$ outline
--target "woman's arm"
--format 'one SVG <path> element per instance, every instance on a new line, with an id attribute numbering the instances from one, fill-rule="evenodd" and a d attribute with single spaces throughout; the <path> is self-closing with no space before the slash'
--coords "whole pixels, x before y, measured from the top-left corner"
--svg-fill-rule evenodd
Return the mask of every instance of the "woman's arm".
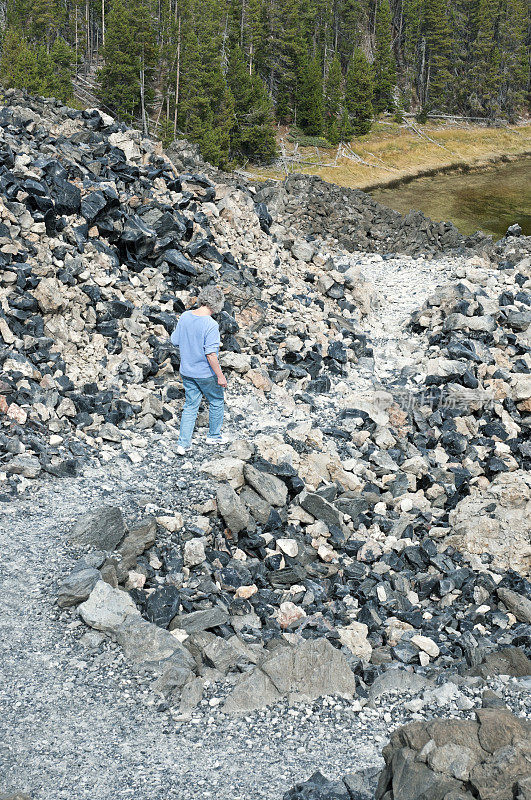
<path id="1" fill-rule="evenodd" d="M 206 357 L 218 380 L 218 385 L 223 387 L 227 387 L 227 381 L 221 369 L 218 358 L 216 353 L 207 353 Z"/>

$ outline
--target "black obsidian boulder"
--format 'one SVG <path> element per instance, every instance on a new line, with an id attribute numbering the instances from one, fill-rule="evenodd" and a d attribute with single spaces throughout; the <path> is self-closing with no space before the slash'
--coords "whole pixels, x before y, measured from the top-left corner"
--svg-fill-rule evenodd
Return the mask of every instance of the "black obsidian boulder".
<path id="1" fill-rule="evenodd" d="M 119 240 L 119 244 L 124 251 L 131 257 L 138 259 L 143 259 L 151 255 L 154 249 L 157 236 L 155 231 L 146 225 L 139 216 L 134 215 L 127 220 Z"/>
<path id="2" fill-rule="evenodd" d="M 169 585 L 156 590 L 146 598 L 144 612 L 147 619 L 163 628 L 167 628 L 172 620 L 179 613 L 180 595 L 179 591 L 175 586 Z"/>

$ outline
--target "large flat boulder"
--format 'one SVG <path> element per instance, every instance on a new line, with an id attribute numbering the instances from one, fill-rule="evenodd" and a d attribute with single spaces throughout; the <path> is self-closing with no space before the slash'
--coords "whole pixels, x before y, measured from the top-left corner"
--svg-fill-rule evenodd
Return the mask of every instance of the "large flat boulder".
<path id="1" fill-rule="evenodd" d="M 316 639 L 303 642 L 294 647 L 288 646 L 278 648 L 252 672 L 244 675 L 229 695 L 224 705 L 224 711 L 228 713 L 238 713 L 264 707 L 286 696 L 291 703 L 303 700 L 313 700 L 318 697 L 335 694 L 350 697 L 355 693 L 355 678 L 343 654 L 332 646 L 326 639 Z"/>
<path id="2" fill-rule="evenodd" d="M 194 660 L 186 648 L 169 632 L 135 615 L 129 615 L 115 632 L 117 642 L 123 649 L 125 657 L 136 666 L 143 670 L 156 673 L 160 675 L 171 666 L 176 667 L 184 667 L 191 671 L 194 666 Z"/>

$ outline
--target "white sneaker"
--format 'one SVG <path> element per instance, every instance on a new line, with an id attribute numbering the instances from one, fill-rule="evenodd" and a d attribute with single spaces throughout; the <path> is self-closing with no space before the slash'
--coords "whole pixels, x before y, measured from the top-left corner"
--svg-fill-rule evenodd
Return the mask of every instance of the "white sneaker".
<path id="1" fill-rule="evenodd" d="M 223 445 L 228 444 L 230 440 L 226 437 L 222 436 L 218 438 L 207 436 L 206 440 L 206 444 L 211 445 Z"/>
<path id="2" fill-rule="evenodd" d="M 184 456 L 186 453 L 187 449 L 180 445 L 178 445 L 176 449 L 176 451 L 177 455 L 182 456 Z"/>

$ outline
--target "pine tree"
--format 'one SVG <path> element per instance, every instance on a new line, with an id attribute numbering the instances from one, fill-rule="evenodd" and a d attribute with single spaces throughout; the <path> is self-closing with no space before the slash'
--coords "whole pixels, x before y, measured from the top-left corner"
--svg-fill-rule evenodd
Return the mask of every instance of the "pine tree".
<path id="1" fill-rule="evenodd" d="M 29 38 L 39 43 L 45 44 L 47 51 L 49 51 L 53 41 L 57 34 L 59 26 L 64 23 L 65 17 L 65 8 L 56 0 L 32 0 L 29 12 L 28 25 L 26 31 Z"/>
<path id="2" fill-rule="evenodd" d="M 323 133 L 324 120 L 323 88 L 320 63 L 315 58 L 310 61 L 305 59 L 300 66 L 299 77 L 297 115 L 297 122 L 300 128 L 307 134 L 317 136 Z"/>
<path id="3" fill-rule="evenodd" d="M 37 94 L 41 87 L 37 69 L 37 53 L 30 48 L 25 38 L 16 30 L 8 27 L 4 33 L 2 45 L 2 55 L 0 63 L 0 75 L 2 84 L 7 88 L 16 88 L 25 90 L 32 94 Z"/>
<path id="4" fill-rule="evenodd" d="M 394 109 L 394 100 L 393 96 L 396 79 L 396 66 L 391 41 L 391 13 L 389 0 L 378 0 L 375 15 L 375 41 L 373 69 L 374 73 L 374 106 L 376 113 Z"/>
<path id="5" fill-rule="evenodd" d="M 196 0 L 191 12 L 190 22 L 183 36 L 181 89 L 178 110 L 178 120 L 180 129 L 200 146 L 203 156 L 216 166 L 227 167 L 229 162 L 230 135 L 235 123 L 234 99 L 228 85 L 225 71 L 228 67 L 228 54 L 225 50 L 224 38 L 225 22 L 218 0 Z M 227 55 L 227 66 L 224 62 Z"/>
<path id="6" fill-rule="evenodd" d="M 333 44 L 337 46 L 342 56 L 343 64 L 351 58 L 355 47 L 358 43 L 359 39 L 359 32 L 362 10 L 359 0 L 341 0 L 334 16 L 335 40 Z"/>
<path id="7" fill-rule="evenodd" d="M 72 49 L 63 38 L 57 37 L 52 45 L 49 56 L 51 64 L 51 70 L 53 73 L 53 79 L 50 87 L 52 95 L 63 102 L 67 102 L 73 98 L 73 88 L 72 83 L 73 71 L 74 53 Z"/>
<path id="8" fill-rule="evenodd" d="M 528 33 L 530 21 L 530 8 L 526 0 L 502 0 L 502 15 L 499 28 L 500 58 L 500 69 L 501 79 L 499 104 L 504 113 L 514 120 L 525 103 L 526 93 L 529 100 L 530 78 L 530 55 L 528 41 Z"/>
<path id="9" fill-rule="evenodd" d="M 143 96 L 148 107 L 153 98 L 153 73 L 157 58 L 157 45 L 151 16 L 146 0 L 116 0 L 107 19 L 106 42 L 103 51 L 105 62 L 99 74 L 100 84 L 100 96 L 103 102 L 115 111 L 123 120 L 132 121 L 143 113 Z"/>
<path id="10" fill-rule="evenodd" d="M 347 72 L 345 100 L 355 135 L 363 135 L 370 131 L 374 111 L 372 103 L 374 88 L 370 65 L 362 51 L 356 47 Z"/>
<path id="11" fill-rule="evenodd" d="M 452 86 L 450 67 L 454 43 L 450 21 L 449 0 L 424 0 L 424 16 L 423 23 L 425 48 L 423 73 L 420 78 L 421 86 L 421 102 L 427 109 L 440 107 L 451 94 Z"/>
<path id="12" fill-rule="evenodd" d="M 303 11 L 304 0 L 276 0 L 266 4 L 264 8 L 264 27 L 266 43 L 260 62 L 266 84 L 275 99 L 276 114 L 281 122 L 293 121 L 299 94 L 301 69 L 305 64 L 309 42 L 307 27 L 307 16 Z"/>
<path id="13" fill-rule="evenodd" d="M 354 134 L 354 130 L 351 123 L 347 109 L 345 108 L 343 113 L 339 127 L 339 131 L 340 141 L 349 142 L 352 138 Z"/>
<path id="14" fill-rule="evenodd" d="M 66 103 L 73 98 L 71 75 L 71 68 L 73 53 L 64 40 L 57 38 L 48 54 L 45 44 L 32 45 L 16 30 L 9 28 L 5 31 L 0 64 L 0 78 L 4 86 L 25 89 L 29 94 L 52 96 Z"/>
<path id="15" fill-rule="evenodd" d="M 139 120 L 148 109 L 158 87 L 163 102 L 153 111 L 163 126 L 165 140 L 179 130 L 199 143 L 206 157 L 218 164 L 228 164 L 232 158 L 267 158 L 273 144 L 270 120 L 272 102 L 278 121 L 288 124 L 297 122 L 310 134 L 326 133 L 330 140 L 350 138 L 349 113 L 359 133 L 370 127 L 372 87 L 359 88 L 358 71 L 366 83 L 366 62 L 360 63 L 359 44 L 372 46 L 375 112 L 390 110 L 398 87 L 407 107 L 424 117 L 433 109 L 472 116 L 517 118 L 529 105 L 530 28 L 531 14 L 530 0 L 156 0 L 5 0 L 5 26 L 2 34 L 0 72 L 3 83 L 68 101 L 72 97 L 71 80 L 74 65 L 89 70 L 96 52 L 106 60 L 101 73 L 101 100 L 126 120 Z M 342 98 L 347 67 L 350 73 L 348 100 Z"/>
<path id="16" fill-rule="evenodd" d="M 336 54 L 330 65 L 327 76 L 325 86 L 325 107 L 327 123 L 327 127 L 332 126 L 337 120 L 340 115 L 343 96 L 342 93 L 342 74 L 340 60 Z"/>
<path id="17" fill-rule="evenodd" d="M 257 163 L 268 163 L 274 158 L 276 150 L 272 104 L 261 78 L 255 74 L 250 74 L 242 51 L 237 46 L 231 53 L 228 74 L 228 84 L 234 99 L 235 122 L 230 134 L 231 144 L 231 156 L 239 160 L 245 158 Z"/>
<path id="18" fill-rule="evenodd" d="M 327 136 L 328 140 L 332 146 L 337 146 L 341 140 L 340 125 L 337 118 L 334 118 L 332 122 L 328 127 Z"/>

